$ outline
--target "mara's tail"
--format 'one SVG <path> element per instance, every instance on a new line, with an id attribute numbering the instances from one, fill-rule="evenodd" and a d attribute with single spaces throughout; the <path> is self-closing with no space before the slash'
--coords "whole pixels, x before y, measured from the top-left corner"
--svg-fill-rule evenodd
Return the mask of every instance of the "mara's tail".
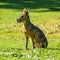
<path id="1" fill-rule="evenodd" d="M 43 44 L 42 47 L 43 48 L 47 48 L 48 44 L 48 43 L 47 39 L 46 39 Z"/>

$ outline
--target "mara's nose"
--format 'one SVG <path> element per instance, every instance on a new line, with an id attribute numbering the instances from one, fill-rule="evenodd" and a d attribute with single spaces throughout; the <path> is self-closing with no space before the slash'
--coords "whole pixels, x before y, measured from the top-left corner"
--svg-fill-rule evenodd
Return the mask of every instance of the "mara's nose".
<path id="1" fill-rule="evenodd" d="M 15 20 L 18 22 L 18 19 Z"/>
<path id="2" fill-rule="evenodd" d="M 18 19 L 15 20 L 18 22 Z"/>

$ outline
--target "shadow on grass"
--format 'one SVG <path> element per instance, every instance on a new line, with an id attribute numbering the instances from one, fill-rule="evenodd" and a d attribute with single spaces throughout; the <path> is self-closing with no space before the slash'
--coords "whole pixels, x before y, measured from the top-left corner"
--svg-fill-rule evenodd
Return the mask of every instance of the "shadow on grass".
<path id="1" fill-rule="evenodd" d="M 60 50 L 60 48 L 46 48 L 49 50 Z"/>
<path id="2" fill-rule="evenodd" d="M 44 8 L 48 8 L 49 10 L 43 10 L 42 12 L 50 11 L 51 10 L 52 11 L 60 11 L 60 0 L 0 0 L 0 8 L 15 9 L 22 9 L 26 7 L 27 8 L 31 9 Z M 36 12 L 37 12 L 37 11 L 36 10 Z M 40 11 L 39 10 L 39 12 L 40 12 Z"/>
<path id="3" fill-rule="evenodd" d="M 26 49 L 20 48 L 7 48 L 5 49 L 0 49 L 0 52 L 2 50 L 4 52 L 9 51 L 7 52 L 12 51 L 20 51 L 24 50 L 27 51 Z M 53 50 L 60 50 L 60 48 L 39 48 L 37 49 L 42 49 Z M 34 49 L 30 48 L 32 49 L 29 49 L 28 51 L 32 50 L 36 50 Z"/>

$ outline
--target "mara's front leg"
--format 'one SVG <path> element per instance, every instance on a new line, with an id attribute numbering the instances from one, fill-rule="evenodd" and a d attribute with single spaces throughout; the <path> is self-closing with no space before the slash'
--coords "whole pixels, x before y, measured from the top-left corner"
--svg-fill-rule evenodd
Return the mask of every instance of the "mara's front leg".
<path id="1" fill-rule="evenodd" d="M 28 41 L 29 39 L 26 35 L 26 50 L 28 50 Z"/>
<path id="2" fill-rule="evenodd" d="M 34 49 L 37 48 L 33 45 L 35 45 L 34 40 L 32 37 L 32 44 Z"/>

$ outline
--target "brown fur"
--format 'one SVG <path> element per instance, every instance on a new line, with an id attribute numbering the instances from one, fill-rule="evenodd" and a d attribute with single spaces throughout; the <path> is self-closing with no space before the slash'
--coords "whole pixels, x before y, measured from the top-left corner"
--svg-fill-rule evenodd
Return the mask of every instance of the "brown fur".
<path id="1" fill-rule="evenodd" d="M 26 37 L 26 49 L 28 49 L 28 39 L 31 38 L 32 40 L 33 48 L 47 48 L 48 42 L 44 34 L 41 30 L 42 29 L 40 29 L 32 24 L 30 21 L 29 14 L 28 10 L 25 8 L 24 10 L 23 8 L 23 12 L 22 15 L 18 17 L 17 22 L 23 22 L 23 31 Z"/>

